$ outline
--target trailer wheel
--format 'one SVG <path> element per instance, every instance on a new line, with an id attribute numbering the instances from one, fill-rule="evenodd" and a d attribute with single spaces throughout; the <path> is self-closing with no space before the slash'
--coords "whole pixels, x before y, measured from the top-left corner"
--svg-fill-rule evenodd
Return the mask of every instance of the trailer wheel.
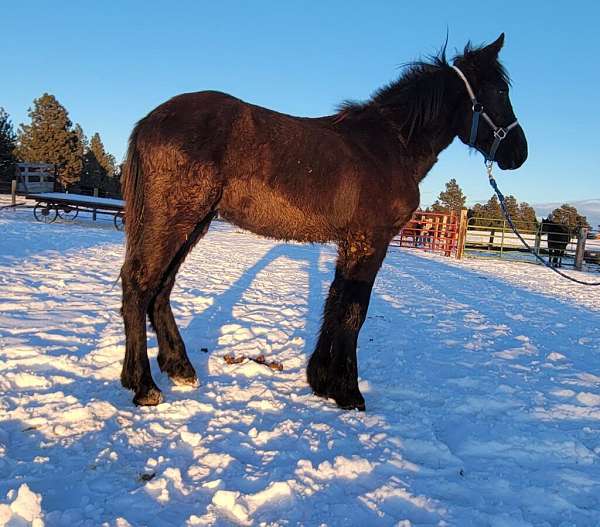
<path id="1" fill-rule="evenodd" d="M 57 209 L 58 216 L 62 219 L 66 221 L 74 221 L 78 215 L 79 210 L 77 206 L 64 205 Z"/>
<path id="2" fill-rule="evenodd" d="M 114 216 L 113 220 L 115 228 L 119 231 L 123 231 L 124 230 L 125 220 L 123 212 L 119 212 L 114 215 Z"/>
<path id="3" fill-rule="evenodd" d="M 33 210 L 33 214 L 37 221 L 45 223 L 51 223 L 55 221 L 58 213 L 56 208 L 53 205 L 45 203 L 37 203 Z"/>

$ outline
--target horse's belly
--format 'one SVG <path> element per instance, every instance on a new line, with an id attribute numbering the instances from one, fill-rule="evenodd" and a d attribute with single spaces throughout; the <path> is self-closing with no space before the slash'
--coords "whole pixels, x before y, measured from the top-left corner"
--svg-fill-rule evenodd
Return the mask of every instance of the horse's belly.
<path id="1" fill-rule="evenodd" d="M 332 225 L 332 218 L 327 217 L 318 207 L 314 200 L 305 199 L 304 202 L 294 202 L 290 199 L 259 182 L 241 182 L 230 184 L 225 188 L 219 207 L 219 213 L 223 218 L 240 227 L 260 235 L 278 239 L 323 243 L 338 239 L 342 225 Z"/>

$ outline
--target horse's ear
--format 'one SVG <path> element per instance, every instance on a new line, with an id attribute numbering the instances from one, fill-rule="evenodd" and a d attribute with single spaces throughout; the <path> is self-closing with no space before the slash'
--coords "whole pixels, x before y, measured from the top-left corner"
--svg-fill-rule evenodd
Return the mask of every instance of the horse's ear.
<path id="1" fill-rule="evenodd" d="M 499 53 L 503 46 L 505 37 L 504 33 L 501 33 L 499 37 L 492 43 L 485 47 L 481 49 L 481 53 L 495 59 L 497 58 Z"/>
<path id="2" fill-rule="evenodd" d="M 464 57 L 469 60 L 469 59 L 477 64 L 482 65 L 488 64 L 492 62 L 497 61 L 499 53 L 503 46 L 505 36 L 502 32 L 499 37 L 495 41 L 488 45 L 480 48 L 473 48 L 470 42 L 466 45 L 464 52 Z"/>

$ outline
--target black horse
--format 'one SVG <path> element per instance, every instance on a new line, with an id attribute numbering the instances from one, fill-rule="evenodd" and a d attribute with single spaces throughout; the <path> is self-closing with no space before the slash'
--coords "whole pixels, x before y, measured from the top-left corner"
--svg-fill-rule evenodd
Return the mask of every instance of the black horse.
<path id="1" fill-rule="evenodd" d="M 562 267 L 562 260 L 567 246 L 570 242 L 571 236 L 571 231 L 569 227 L 563 224 L 554 222 L 551 218 L 543 218 L 539 231 L 543 234 L 547 234 L 547 241 L 550 265 L 554 267 Z"/>
<path id="2" fill-rule="evenodd" d="M 206 233 L 215 213 L 249 231 L 272 238 L 305 242 L 334 242 L 340 247 L 336 271 L 325 306 L 321 331 L 307 369 L 308 382 L 317 395 L 334 399 L 341 408 L 366 408 L 358 386 L 356 348 L 359 331 L 365 319 L 373 284 L 389 244 L 419 205 L 419 184 L 437 160 L 438 156 L 456 137 L 482 151 L 490 149 L 495 137 L 493 128 L 484 122 L 472 135 L 473 104 L 466 88 L 468 82 L 490 118 L 503 127 L 516 121 L 508 95 L 508 76 L 497 58 L 505 37 L 501 35 L 493 44 L 478 48 L 468 47 L 452 62 L 465 76 L 464 80 L 446 59 L 444 50 L 430 62 L 417 62 L 407 67 L 398 80 L 380 89 L 365 103 L 345 103 L 336 114 L 317 118 L 293 117 L 250 104 L 226 94 L 212 91 L 183 94 L 163 103 L 137 124 L 132 133 L 123 174 L 127 243 L 125 260 L 121 271 L 126 348 L 121 380 L 124 387 L 135 390 L 134 404 L 157 405 L 163 398 L 151 375 L 147 353 L 146 316 L 157 334 L 159 367 L 176 383 L 197 384 L 197 378 L 176 325 L 169 300 L 178 270 L 189 251 Z M 515 169 L 523 164 L 527 156 L 527 143 L 522 129 L 516 125 L 497 150 L 496 160 L 501 169 Z"/>

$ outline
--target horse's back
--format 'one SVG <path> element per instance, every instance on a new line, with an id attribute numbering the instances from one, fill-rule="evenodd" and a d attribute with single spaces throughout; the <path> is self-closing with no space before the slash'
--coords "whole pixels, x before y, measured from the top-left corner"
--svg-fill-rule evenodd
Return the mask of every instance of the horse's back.
<path id="1" fill-rule="evenodd" d="M 179 149 L 192 159 L 205 156 L 210 152 L 213 161 L 220 161 L 231 166 L 239 165 L 266 145 L 280 150 L 274 154 L 282 153 L 281 160 L 297 156 L 294 150 L 302 149 L 304 153 L 314 157 L 316 151 L 345 149 L 343 142 L 330 125 L 330 117 L 316 118 L 297 117 L 252 104 L 228 94 L 217 91 L 201 91 L 181 94 L 170 99 L 156 108 L 138 123 L 134 132 L 136 138 L 155 147 L 168 144 Z"/>

